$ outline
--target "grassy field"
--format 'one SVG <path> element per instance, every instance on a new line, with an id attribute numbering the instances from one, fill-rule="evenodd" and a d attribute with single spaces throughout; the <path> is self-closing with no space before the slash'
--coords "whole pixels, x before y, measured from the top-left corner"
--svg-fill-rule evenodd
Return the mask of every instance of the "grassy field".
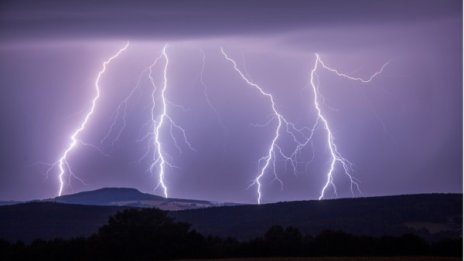
<path id="1" fill-rule="evenodd" d="M 416 257 L 407 256 L 403 257 L 300 257 L 262 258 L 239 258 L 217 259 L 197 259 L 183 260 L 186 261 L 211 261 L 215 260 L 220 261 L 454 261 L 463 260 L 462 258 L 456 257 Z"/>

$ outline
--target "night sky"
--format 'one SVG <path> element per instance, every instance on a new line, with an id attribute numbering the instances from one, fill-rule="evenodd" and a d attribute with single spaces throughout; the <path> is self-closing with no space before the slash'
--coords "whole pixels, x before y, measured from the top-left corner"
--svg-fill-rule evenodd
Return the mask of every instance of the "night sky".
<path id="1" fill-rule="evenodd" d="M 362 83 L 338 77 L 333 73 L 322 69 L 317 72 L 322 111 L 329 121 L 339 153 L 354 164 L 352 174 L 359 182 L 363 196 L 445 192 L 462 193 L 462 0 L 416 0 L 374 1 L 370 0 L 220 1 L 118 1 L 46 1 L 1 1 L 0 6 L 0 200 L 23 200 L 54 197 L 58 191 L 57 169 L 46 170 L 59 158 L 70 142 L 70 135 L 83 119 L 95 94 L 94 83 L 103 62 L 130 41 L 130 47 L 110 64 L 101 80 L 101 98 L 91 119 L 78 140 L 100 147 L 78 146 L 70 153 L 69 162 L 78 179 L 66 177 L 64 194 L 106 187 L 133 187 L 142 191 L 162 195 L 156 172 L 148 171 L 153 152 L 152 141 L 143 138 L 151 132 L 151 87 L 146 69 L 160 53 L 165 43 L 169 57 L 167 98 L 169 115 L 183 128 L 194 150 L 190 150 L 182 141 L 181 133 L 174 131 L 182 151 L 177 150 L 166 125 L 161 134 L 169 159 L 176 167 L 166 169 L 166 181 L 171 197 L 250 203 L 256 202 L 256 186 L 250 186 L 259 170 L 258 159 L 266 154 L 276 127 L 275 121 L 268 122 L 273 113 L 268 100 L 243 81 L 221 54 L 220 47 L 224 48 L 249 78 L 273 95 L 279 112 L 300 128 L 313 126 L 317 118 L 309 79 L 317 53 L 330 66 L 353 76 L 367 78 L 388 62 L 382 73 L 370 83 Z M 325 182 L 330 160 L 324 129 L 320 125 L 315 132 L 312 144 L 299 153 L 297 173 L 287 163 L 277 156 L 276 172 L 283 185 L 276 181 L 271 168 L 262 180 L 263 202 L 317 199 Z M 118 105 L 139 82 L 139 87 L 127 104 L 126 127 L 117 141 L 117 130 L 102 140 L 109 130 Z M 351 197 L 349 180 L 339 165 L 333 174 L 338 196 L 329 188 L 324 198 Z M 283 131 L 279 144 L 284 151 L 291 151 L 295 144 Z M 155 80 L 162 85 L 162 60 L 153 72 Z M 115 128 L 123 126 L 120 118 Z"/>

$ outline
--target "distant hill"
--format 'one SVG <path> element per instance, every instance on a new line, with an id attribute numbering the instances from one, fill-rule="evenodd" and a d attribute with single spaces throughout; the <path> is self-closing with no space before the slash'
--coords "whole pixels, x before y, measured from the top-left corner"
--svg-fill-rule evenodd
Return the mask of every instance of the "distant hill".
<path id="1" fill-rule="evenodd" d="M 141 192 L 136 189 L 130 188 L 103 188 L 98 190 L 81 192 L 74 194 L 66 195 L 54 198 L 53 200 L 56 202 L 76 204 L 93 205 L 100 205 L 117 204 L 118 202 L 135 201 L 142 201 L 149 200 L 162 201 L 165 199 L 159 196 Z"/>
<path id="2" fill-rule="evenodd" d="M 316 234 L 323 230 L 342 230 L 352 234 L 377 236 L 386 235 L 399 235 L 407 233 L 412 233 L 432 240 L 441 238 L 454 237 L 462 237 L 462 194 L 425 194 L 423 195 L 413 195 L 312 201 L 286 202 L 262 205 L 248 205 L 205 208 L 170 212 L 170 215 L 180 221 L 191 223 L 195 229 L 202 233 L 225 237 L 229 236 L 244 239 L 260 236 L 272 225 L 292 226 L 296 227 L 305 234 Z M 6 206 L 0 206 L 0 237 L 11 241 L 20 240 L 29 241 L 36 238 L 49 239 L 57 237 L 66 238 L 90 235 L 107 222 L 108 217 L 129 206 L 99 206 L 77 205 L 49 202 L 35 202 Z"/>
<path id="3" fill-rule="evenodd" d="M 109 206 L 145 207 L 156 207 L 165 210 L 175 210 L 192 209 L 210 207 L 219 205 L 221 204 L 212 203 L 207 201 L 183 199 L 177 199 L 171 198 L 167 199 L 159 196 L 141 192 L 132 188 L 103 188 L 98 190 L 82 192 L 74 194 L 61 196 L 50 200 L 49 201 L 60 203 L 86 205 Z"/>

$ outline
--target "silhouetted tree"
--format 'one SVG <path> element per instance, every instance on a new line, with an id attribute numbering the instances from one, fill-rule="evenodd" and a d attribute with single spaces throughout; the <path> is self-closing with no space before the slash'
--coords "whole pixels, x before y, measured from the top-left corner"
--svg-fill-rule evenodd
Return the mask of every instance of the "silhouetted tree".
<path id="1" fill-rule="evenodd" d="M 136 258 L 145 259 L 161 259 L 199 256 L 204 248 L 204 240 L 203 236 L 190 229 L 190 225 L 186 223 L 176 222 L 171 218 L 167 216 L 166 212 L 156 209 L 129 209 L 118 213 L 114 216 L 110 218 L 108 224 L 102 227 L 94 238 L 102 256 L 112 256 L 121 259 L 132 259 Z"/>
<path id="2" fill-rule="evenodd" d="M 341 231 L 331 231 L 329 230 L 321 232 L 321 233 L 315 237 L 314 247 L 318 255 L 352 255 L 356 254 L 356 250 L 358 246 L 353 235 L 345 233 Z"/>
<path id="3" fill-rule="evenodd" d="M 301 255 L 302 243 L 302 235 L 299 230 L 293 227 L 288 227 L 284 230 L 283 226 L 272 226 L 264 235 L 264 243 L 266 251 L 266 255 L 271 256 L 296 256 Z"/>

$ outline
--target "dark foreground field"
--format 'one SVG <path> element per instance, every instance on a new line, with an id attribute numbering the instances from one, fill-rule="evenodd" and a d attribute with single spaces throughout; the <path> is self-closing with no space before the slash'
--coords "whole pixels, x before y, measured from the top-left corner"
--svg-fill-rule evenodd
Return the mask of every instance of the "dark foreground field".
<path id="1" fill-rule="evenodd" d="M 260 258 L 236 258 L 214 259 L 197 259 L 179 260 L 182 261 L 455 261 L 462 260 L 462 258 L 456 257 L 426 257 L 416 256 L 418 257 L 410 256 L 399 256 L 395 257 L 282 257 Z"/>

